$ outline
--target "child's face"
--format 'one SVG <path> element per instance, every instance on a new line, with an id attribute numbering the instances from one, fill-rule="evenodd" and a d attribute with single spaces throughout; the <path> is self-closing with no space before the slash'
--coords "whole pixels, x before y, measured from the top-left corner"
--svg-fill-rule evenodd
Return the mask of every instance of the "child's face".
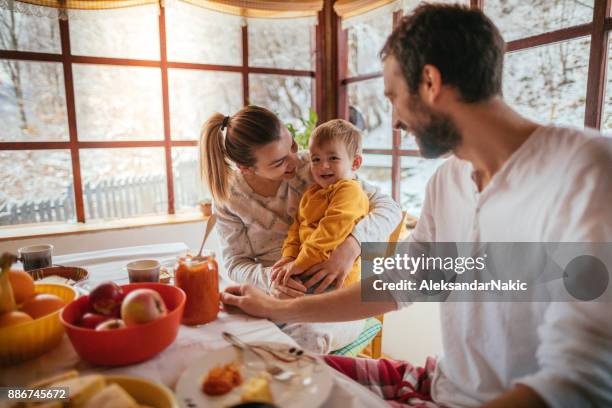
<path id="1" fill-rule="evenodd" d="M 350 157 L 344 144 L 338 141 L 332 141 L 320 146 L 310 145 L 311 163 L 311 171 L 315 182 L 324 189 L 342 179 L 354 179 L 354 172 L 361 166 L 361 156 L 357 155 L 354 159 Z"/>

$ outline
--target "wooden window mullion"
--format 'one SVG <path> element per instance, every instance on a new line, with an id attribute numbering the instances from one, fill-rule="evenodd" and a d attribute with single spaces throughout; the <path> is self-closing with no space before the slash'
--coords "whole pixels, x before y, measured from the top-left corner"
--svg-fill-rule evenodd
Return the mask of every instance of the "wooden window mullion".
<path id="1" fill-rule="evenodd" d="M 249 55 L 248 32 L 248 26 L 244 25 L 242 28 L 242 70 L 243 98 L 243 105 L 246 106 L 250 104 L 249 97 Z M 227 112 L 228 115 L 233 112 Z"/>
<path id="2" fill-rule="evenodd" d="M 69 145 L 71 157 L 76 216 L 77 222 L 83 223 L 86 221 L 85 217 L 83 193 L 82 180 L 80 168 L 80 157 L 78 145 L 78 141 L 76 115 L 74 87 L 72 64 L 70 58 L 71 51 L 70 44 L 69 21 L 58 19 L 60 31 L 61 49 L 61 57 L 63 69 L 66 104 L 69 136 Z"/>
<path id="3" fill-rule="evenodd" d="M 401 158 L 399 154 L 401 147 L 401 133 L 399 129 L 395 129 L 394 126 L 396 119 L 394 110 L 392 109 L 391 131 L 392 141 L 392 197 L 396 202 L 401 204 L 400 197 L 401 199 Z M 394 12 L 392 17 L 393 19 L 392 26 L 394 30 L 399 23 L 403 14 L 402 9 Z"/>
<path id="4" fill-rule="evenodd" d="M 168 66 L 166 40 L 165 7 L 161 5 L 159 16 L 159 30 L 160 52 L 161 85 L 162 89 L 162 97 L 164 136 L 164 145 L 167 183 L 167 192 L 168 204 L 167 208 L 168 214 L 175 214 L 173 169 L 172 161 L 170 111 L 169 104 L 168 73 Z"/>
<path id="5" fill-rule="evenodd" d="M 608 34 L 605 30 L 605 21 L 610 11 L 610 0 L 595 0 L 593 15 L 591 38 L 591 45 L 589 59 L 586 100 L 585 117 L 584 123 L 586 127 L 600 129 L 605 93 L 606 81 L 607 53 L 608 43 L 607 45 Z"/>

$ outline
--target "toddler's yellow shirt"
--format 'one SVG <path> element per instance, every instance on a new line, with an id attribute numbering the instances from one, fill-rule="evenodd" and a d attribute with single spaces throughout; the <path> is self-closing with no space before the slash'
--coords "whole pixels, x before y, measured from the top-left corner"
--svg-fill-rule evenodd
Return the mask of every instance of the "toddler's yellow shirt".
<path id="1" fill-rule="evenodd" d="M 355 180 L 341 180 L 326 188 L 322 188 L 316 184 L 309 188 L 302 196 L 295 220 L 288 232 L 288 236 L 283 245 L 283 256 L 296 258 L 295 265 L 303 270 L 328 259 L 334 249 L 342 243 L 351 233 L 356 223 L 369 212 L 369 201 L 359 182 Z M 344 286 L 360 280 L 360 261 L 358 257 L 345 281 Z"/>

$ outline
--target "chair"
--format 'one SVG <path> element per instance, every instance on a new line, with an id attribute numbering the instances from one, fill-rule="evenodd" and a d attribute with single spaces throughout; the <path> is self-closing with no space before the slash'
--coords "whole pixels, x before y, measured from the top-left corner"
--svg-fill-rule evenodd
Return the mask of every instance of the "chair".
<path id="1" fill-rule="evenodd" d="M 329 354 L 337 355 L 367 357 L 377 359 L 382 357 L 382 342 L 384 315 L 379 315 L 374 318 L 370 318 L 366 320 L 365 328 L 360 335 L 357 340 L 339 350 L 334 350 Z M 389 237 L 389 244 L 387 248 L 387 253 L 390 257 L 396 248 L 396 244 L 404 235 L 407 221 L 410 221 L 413 217 L 403 210 L 401 221 Z"/>

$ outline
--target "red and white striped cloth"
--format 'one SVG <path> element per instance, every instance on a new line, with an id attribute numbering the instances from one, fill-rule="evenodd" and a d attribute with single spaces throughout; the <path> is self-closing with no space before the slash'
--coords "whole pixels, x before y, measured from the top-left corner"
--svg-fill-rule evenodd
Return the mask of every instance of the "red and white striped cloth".
<path id="1" fill-rule="evenodd" d="M 436 359 L 428 356 L 424 367 L 416 367 L 407 362 L 384 359 L 377 359 L 357 358 L 327 355 L 324 359 L 328 365 L 351 378 L 371 391 L 389 403 L 391 407 L 434 408 L 442 408 L 433 402 L 431 396 L 431 383 L 436 364 Z"/>

